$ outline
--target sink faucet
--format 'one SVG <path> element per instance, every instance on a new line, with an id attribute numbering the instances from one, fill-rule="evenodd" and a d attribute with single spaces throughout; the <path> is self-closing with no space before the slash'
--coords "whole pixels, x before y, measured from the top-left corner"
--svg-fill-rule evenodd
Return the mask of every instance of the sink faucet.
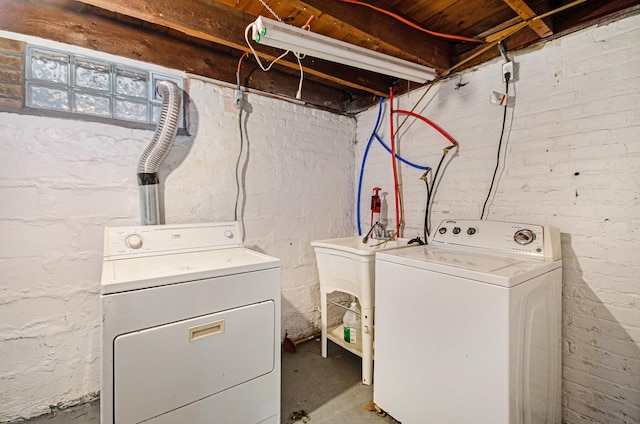
<path id="1" fill-rule="evenodd" d="M 370 229 L 363 239 L 362 238 L 363 243 L 367 243 L 370 236 L 373 232 L 373 238 L 380 239 L 384 238 L 384 227 L 378 222 L 376 222 Z"/>

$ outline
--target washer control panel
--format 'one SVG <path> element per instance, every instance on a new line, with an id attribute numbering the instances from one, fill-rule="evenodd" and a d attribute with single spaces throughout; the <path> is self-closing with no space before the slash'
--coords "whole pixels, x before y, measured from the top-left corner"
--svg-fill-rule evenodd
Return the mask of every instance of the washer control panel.
<path id="1" fill-rule="evenodd" d="M 560 247 L 560 235 L 558 229 L 554 227 L 532 224 L 504 222 L 477 220 L 443 220 L 433 233 L 430 241 L 432 245 L 458 247 L 489 251 L 507 253 L 514 255 L 523 256 L 545 260 L 553 260 L 561 258 Z"/>
<path id="2" fill-rule="evenodd" d="M 188 224 L 156 225 L 123 227 L 109 227 L 105 229 L 105 236 L 104 257 L 113 259 L 131 257 L 214 249 L 220 248 L 241 246 L 240 227 L 238 222 L 223 222 L 222 223 Z"/>

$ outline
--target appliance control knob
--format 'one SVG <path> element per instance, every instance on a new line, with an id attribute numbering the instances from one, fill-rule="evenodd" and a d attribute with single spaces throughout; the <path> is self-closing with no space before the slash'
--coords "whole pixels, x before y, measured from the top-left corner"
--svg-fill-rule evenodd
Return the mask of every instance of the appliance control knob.
<path id="1" fill-rule="evenodd" d="M 453 234 L 459 234 L 461 231 L 460 227 L 454 227 L 452 231 L 453 231 Z"/>
<path id="2" fill-rule="evenodd" d="M 139 235 L 135 234 L 130 234 L 125 240 L 125 242 L 126 246 L 132 249 L 137 249 L 141 248 L 143 244 L 143 240 L 142 239 Z"/>
<path id="3" fill-rule="evenodd" d="M 535 239 L 535 234 L 532 230 L 526 229 L 521 229 L 515 233 L 513 238 L 515 242 L 521 245 L 526 245 L 532 243 Z"/>
<path id="4" fill-rule="evenodd" d="M 229 230 L 227 230 L 224 232 L 224 236 L 229 239 L 232 239 L 234 236 L 233 232 Z"/>
<path id="5" fill-rule="evenodd" d="M 441 234 L 445 234 L 447 232 L 447 228 L 446 227 L 443 227 L 439 228 L 438 232 Z"/>
<path id="6" fill-rule="evenodd" d="M 473 227 L 469 227 L 467 230 L 467 234 L 471 236 L 475 234 L 477 231 L 477 229 Z"/>

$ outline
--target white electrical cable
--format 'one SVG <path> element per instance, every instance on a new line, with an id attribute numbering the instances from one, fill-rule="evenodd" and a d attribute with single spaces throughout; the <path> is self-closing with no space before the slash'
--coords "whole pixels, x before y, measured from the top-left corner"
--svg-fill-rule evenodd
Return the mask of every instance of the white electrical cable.
<path id="1" fill-rule="evenodd" d="M 300 76 L 298 90 L 296 94 L 296 99 L 301 99 L 301 94 L 304 75 L 303 68 L 301 62 L 301 55 L 298 53 L 294 52 L 294 54 L 296 58 L 299 65 L 300 71 Z"/>
<path id="2" fill-rule="evenodd" d="M 291 52 L 296 58 L 299 66 L 300 72 L 300 78 L 298 88 L 296 95 L 296 99 L 301 99 L 301 94 L 303 82 L 304 74 L 303 67 L 301 63 L 301 59 L 304 59 L 305 55 L 301 54 L 298 52 L 293 52 L 289 50 L 286 51 L 274 60 L 266 67 L 262 63 L 257 53 L 249 40 L 249 31 L 253 28 L 254 24 L 253 22 L 246 27 L 245 32 L 245 40 L 248 46 L 252 52 L 259 66 L 263 71 L 268 72 L 274 64 Z"/>
<path id="3" fill-rule="evenodd" d="M 258 64 L 262 70 L 266 72 L 270 70 L 273 65 L 274 64 L 289 53 L 289 50 L 286 51 L 274 60 L 265 68 L 255 50 L 249 40 L 249 35 L 248 37 L 249 30 L 253 28 L 254 23 L 251 23 L 246 27 L 245 32 L 245 40 L 247 44 L 252 52 Z"/>

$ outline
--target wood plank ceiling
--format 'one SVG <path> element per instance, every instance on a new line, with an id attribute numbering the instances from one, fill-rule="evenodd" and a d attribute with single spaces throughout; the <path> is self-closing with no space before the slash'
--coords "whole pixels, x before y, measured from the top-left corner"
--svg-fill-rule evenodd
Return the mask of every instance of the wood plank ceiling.
<path id="1" fill-rule="evenodd" d="M 553 39 L 595 23 L 616 19 L 640 12 L 640 0 L 301 0 L 0 0 L 0 29 L 49 39 L 148 62 L 234 84 L 240 57 L 249 50 L 244 37 L 245 28 L 260 15 L 300 27 L 313 15 L 311 31 L 380 52 L 434 68 L 442 78 L 500 55 L 495 43 L 502 40 L 507 50 L 512 51 Z M 418 87 L 415 83 L 306 56 L 302 62 L 305 74 L 302 99 L 309 104 L 338 112 L 351 113 L 373 105 L 379 95 L 387 95 L 391 86 L 401 93 Z M 243 59 L 239 80 L 244 87 L 293 98 L 298 88 L 299 67 L 291 53 L 267 72 L 260 70 L 252 54 Z M 260 46 L 255 49 L 263 60 L 269 61 L 281 54 L 281 50 Z M 478 39 L 474 42 L 432 35 L 433 32 Z"/>

